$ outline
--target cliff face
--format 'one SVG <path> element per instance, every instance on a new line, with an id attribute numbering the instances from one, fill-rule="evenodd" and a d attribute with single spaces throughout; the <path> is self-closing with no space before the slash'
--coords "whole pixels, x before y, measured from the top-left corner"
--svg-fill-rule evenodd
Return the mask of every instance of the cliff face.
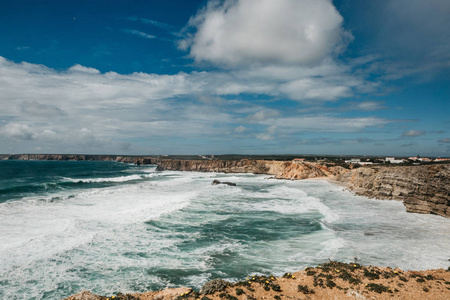
<path id="1" fill-rule="evenodd" d="M 295 180 L 313 178 L 321 178 L 334 180 L 345 185 L 357 194 L 373 198 L 402 200 L 408 212 L 435 214 L 446 217 L 450 217 L 450 164 L 411 166 L 379 167 L 363 167 L 351 170 L 336 166 L 328 167 L 320 164 L 303 162 L 290 162 L 255 160 L 225 161 L 183 160 L 162 160 L 154 159 L 150 162 L 158 165 L 158 170 L 168 170 L 237 173 L 248 173 L 273 175 L 276 179 L 288 179 Z"/>
<path id="2" fill-rule="evenodd" d="M 402 200 L 408 212 L 425 213 L 430 213 L 450 217 L 450 164 L 441 164 L 439 165 L 405 166 L 393 167 L 364 167 L 356 169 L 337 175 L 335 179 L 347 185 L 349 189 L 360 195 L 382 199 L 391 199 Z"/>
<path id="3" fill-rule="evenodd" d="M 275 178 L 280 179 L 302 179 L 323 177 L 327 177 L 339 173 L 339 167 L 328 168 L 323 165 L 312 163 L 303 163 L 276 161 L 256 160 L 249 160 L 245 159 L 241 160 L 232 160 L 228 161 L 218 160 L 213 161 L 197 160 L 176 160 L 165 159 L 161 160 L 152 160 L 152 163 L 157 164 L 158 166 L 157 170 L 171 170 L 188 171 L 211 172 L 240 173 L 248 173 L 274 175 Z"/>
<path id="4" fill-rule="evenodd" d="M 114 161 L 128 163 L 132 163 L 141 164 L 146 158 L 142 157 L 130 156 L 104 155 L 93 155 L 71 154 L 16 154 L 8 155 L 2 154 L 0 157 L 1 160 L 46 160 L 69 161 Z"/>

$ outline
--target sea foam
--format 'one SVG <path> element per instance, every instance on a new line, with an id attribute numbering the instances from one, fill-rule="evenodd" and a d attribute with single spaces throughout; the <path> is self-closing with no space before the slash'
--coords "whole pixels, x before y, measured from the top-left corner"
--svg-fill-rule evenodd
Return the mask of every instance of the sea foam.
<path id="1" fill-rule="evenodd" d="M 83 188 L 58 190 L 51 193 L 29 196 L 0 204 L 0 239 L 5 242 L 0 244 L 0 279 L 3 283 L 0 299 L 59 299 L 86 289 L 101 294 L 110 294 L 114 292 L 140 292 L 172 286 L 192 286 L 198 288 L 207 280 L 218 277 L 230 280 L 242 280 L 248 274 L 281 274 L 335 259 L 348 262 L 357 259 L 360 263 L 414 269 L 447 267 L 450 244 L 448 233 L 449 220 L 441 217 L 406 213 L 400 202 L 373 200 L 353 195 L 340 187 L 321 181 L 290 181 L 268 180 L 262 175 L 183 172 L 156 172 L 154 168 L 130 166 L 118 176 L 85 176 Z M 213 179 L 235 182 L 238 186 L 211 185 Z M 109 186 L 98 186 L 103 180 L 110 180 Z"/>

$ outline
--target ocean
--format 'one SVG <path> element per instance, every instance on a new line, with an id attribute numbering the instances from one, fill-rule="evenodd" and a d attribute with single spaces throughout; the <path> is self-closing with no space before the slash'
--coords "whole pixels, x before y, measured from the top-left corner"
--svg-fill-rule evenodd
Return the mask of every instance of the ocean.
<path id="1" fill-rule="evenodd" d="M 269 274 L 280 275 L 333 260 L 417 270 L 433 268 L 447 268 L 450 264 L 450 220 L 439 216 L 407 213 L 401 202 L 375 200 L 354 195 L 339 186 L 320 180 L 293 181 L 268 179 L 266 175 L 157 171 L 154 165 L 141 166 L 111 162 L 0 161 L 0 299 L 60 299 L 84 290 L 103 295 L 110 295 L 116 292 L 141 292 L 169 287 L 189 286 L 198 289 L 207 281 L 214 278 L 222 278 L 232 281 L 242 280 L 249 274 Z M 235 182 L 238 186 L 212 185 L 214 179 Z"/>

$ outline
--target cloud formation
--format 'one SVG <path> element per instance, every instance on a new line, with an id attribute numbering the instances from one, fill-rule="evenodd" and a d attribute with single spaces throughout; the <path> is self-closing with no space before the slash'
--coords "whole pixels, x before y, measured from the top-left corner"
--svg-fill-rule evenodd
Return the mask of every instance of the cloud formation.
<path id="1" fill-rule="evenodd" d="M 346 32 L 342 27 L 343 19 L 330 0 L 237 0 L 227 0 L 223 2 L 210 1 L 206 7 L 190 20 L 188 26 L 195 31 L 192 35 L 180 42 L 180 48 L 185 50 L 189 49 L 191 56 L 198 62 L 206 62 L 216 65 L 228 67 L 237 67 L 255 64 L 281 64 L 314 65 L 321 62 L 330 55 L 340 52 L 352 38 L 350 33 Z"/>
<path id="2" fill-rule="evenodd" d="M 21 140 L 20 149 L 30 149 L 30 145 L 42 152 L 100 152 L 111 151 L 120 152 L 126 149 L 130 153 L 142 153 L 143 149 L 136 146 L 132 141 L 173 141 L 203 139 L 231 138 L 236 134 L 244 136 L 248 141 L 255 140 L 269 141 L 301 132 L 359 132 L 371 127 L 383 126 L 393 121 L 375 117 L 353 118 L 319 114 L 295 115 L 289 110 L 271 108 L 262 103 L 240 99 L 242 93 L 260 93 L 271 97 L 282 94 L 281 87 L 285 81 L 299 74 L 278 72 L 280 80 L 273 83 L 264 72 L 257 74 L 251 70 L 231 72 L 196 72 L 165 75 L 138 73 L 123 75 L 112 72 L 102 73 L 93 68 L 77 65 L 61 72 L 41 65 L 26 63 L 15 63 L 0 57 L 0 87 L 3 97 L 10 102 L 0 110 L 0 145 L 11 145 Z M 146 151 L 158 151 L 158 147 L 150 148 Z M 0 147 L 0 152 L 9 152 Z M 237 98 L 228 99 L 231 94 Z M 315 70 L 313 74 L 321 71 Z"/>
<path id="3" fill-rule="evenodd" d="M 125 33 L 137 36 L 148 39 L 152 39 L 156 38 L 156 36 L 147 34 L 147 33 L 138 30 L 128 29 L 123 29 L 122 31 Z"/>
<path id="4" fill-rule="evenodd" d="M 415 137 L 420 136 L 426 134 L 426 131 L 416 130 L 411 130 L 403 132 L 402 137 Z"/>

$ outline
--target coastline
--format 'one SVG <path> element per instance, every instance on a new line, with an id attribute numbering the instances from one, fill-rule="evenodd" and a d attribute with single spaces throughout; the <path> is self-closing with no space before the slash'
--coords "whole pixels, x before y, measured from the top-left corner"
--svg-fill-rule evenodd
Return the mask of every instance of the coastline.
<path id="1" fill-rule="evenodd" d="M 302 271 L 287 273 L 280 277 L 254 275 L 250 275 L 244 280 L 235 283 L 231 283 L 218 279 L 207 282 L 199 292 L 187 287 L 173 288 L 167 288 L 163 290 L 129 294 L 120 294 L 105 296 L 95 295 L 85 291 L 69 297 L 63 300 L 107 300 L 118 299 L 122 300 L 191 299 L 213 300 L 228 299 L 233 300 L 256 299 L 358 299 L 445 299 L 450 297 L 450 268 L 446 270 L 442 269 L 419 271 L 406 271 L 384 267 L 363 266 L 356 263 L 350 263 L 328 262 L 315 267 L 309 267 Z"/>
<path id="2" fill-rule="evenodd" d="M 336 164 L 331 163 L 327 164 L 314 162 L 284 161 L 251 159 L 227 160 L 174 159 L 146 156 L 96 155 L 58 154 L 28 154 L 6 155 L 2 154 L 0 159 L 34 160 L 91 161 L 113 161 L 143 165 L 154 164 L 158 166 L 157 170 L 236 173 L 248 173 L 272 175 L 275 179 L 298 180 L 318 178 L 342 185 L 347 189 L 358 195 L 376 199 L 402 201 L 408 212 L 438 215 L 444 217 L 450 217 L 450 164 L 437 164 L 409 166 L 384 166 L 374 165 L 348 169 Z"/>
<path id="3" fill-rule="evenodd" d="M 439 283 L 437 283 L 437 285 L 431 284 L 434 280 L 430 280 L 426 279 L 427 283 L 429 280 L 429 285 L 425 286 L 411 287 L 408 288 L 408 291 L 414 291 L 414 295 L 416 294 L 422 296 L 420 297 L 425 297 L 431 299 L 439 299 L 439 297 L 434 298 L 432 297 L 430 298 L 431 294 L 432 296 L 433 294 L 429 292 L 436 287 L 436 290 L 440 290 L 438 285 L 446 286 Z M 321 297 L 316 299 L 327 299 L 326 297 L 330 295 L 335 295 L 336 297 L 336 293 L 338 293 L 339 299 L 345 299 L 344 297 L 348 296 L 346 295 L 348 294 L 340 294 L 341 289 L 334 287 L 335 288 L 326 287 L 327 290 L 321 294 L 320 290 L 324 287 L 318 287 L 313 285 L 313 287 L 308 287 L 311 289 L 316 288 L 319 290 L 314 292 Z M 414 280 L 418 279 L 422 279 L 429 276 L 430 275 L 435 277 L 440 275 L 443 279 L 440 281 L 446 280 L 448 282 L 449 280 L 445 276 L 445 278 L 441 276 L 442 270 L 429 270 L 427 271 L 421 271 L 417 273 L 410 273 L 416 277 L 414 277 L 410 276 L 408 282 L 410 281 L 414 283 L 413 278 Z M 345 282 L 340 282 L 338 278 L 337 277 L 335 283 L 337 283 L 337 286 L 341 287 L 343 289 L 348 288 L 347 292 L 351 292 L 353 293 L 353 291 L 360 293 L 358 294 L 352 294 L 351 296 L 360 295 L 364 296 L 364 297 L 368 296 L 369 298 L 374 296 L 370 296 L 362 294 L 361 293 L 365 291 L 365 285 L 363 286 L 356 286 L 351 285 L 350 287 L 345 287 Z M 314 181 L 323 181 L 330 182 L 330 184 L 339 184 L 340 186 L 344 186 L 348 184 L 347 182 L 343 181 L 338 181 L 334 180 L 334 178 L 330 176 L 326 177 L 316 177 L 308 178 L 309 180 Z M 426 218 L 429 218 L 426 216 L 416 216 L 410 215 L 410 216 L 409 220 L 413 222 L 415 221 L 413 220 L 418 220 Z M 389 298 L 394 297 L 388 292 L 384 292 L 387 294 L 381 293 L 381 295 L 373 294 L 378 298 L 383 297 L 385 296 Z M 203 164 L 199 164 L 195 167 L 203 168 L 202 172 L 209 172 L 205 170 L 204 169 L 209 166 L 206 165 L 208 164 L 201 163 Z M 264 294 L 260 294 L 261 297 L 271 298 L 271 299 L 278 295 L 279 294 L 270 294 L 268 295 Z M 242 298 L 236 296 L 240 296 L 232 292 L 235 292 L 235 290 L 236 289 L 228 291 L 230 292 L 230 297 L 235 297 L 239 299 L 241 299 Z M 299 282 L 301 283 L 296 282 L 296 284 L 306 286 L 305 282 L 309 282 L 307 277 L 302 279 L 303 281 Z M 182 164 L 186 167 L 188 167 L 193 166 L 192 161 L 189 161 Z M 193 295 L 189 296 L 189 297 L 197 295 L 193 292 L 189 292 L 191 293 L 182 295 L 184 298 L 188 299 L 189 294 Z M 300 271 L 295 273 L 298 278 L 302 277 L 303 271 Z M 264 288 L 264 286 L 259 286 L 259 291 L 260 289 L 261 293 L 265 293 L 266 292 Z M 372 263 L 379 266 L 380 266 L 384 265 L 382 261 L 378 261 L 380 262 Z M 202 185 L 197 187 L 205 186 L 205 182 L 209 187 L 210 181 L 206 180 Z M 367 282 L 365 284 L 375 283 L 376 284 L 382 284 L 382 282 L 378 282 L 376 283 L 372 281 Z M 297 288 L 294 283 L 294 285 L 289 288 L 294 291 Z M 397 289 L 401 292 L 395 295 L 396 297 L 400 295 L 403 293 L 402 289 Z M 426 291 L 421 292 L 419 288 L 425 289 L 423 288 L 428 289 L 428 292 L 424 292 Z M 444 266 L 441 265 L 437 267 L 443 267 L 447 268 L 446 263 L 444 263 Z M 211 177 L 207 174 L 203 174 L 202 176 L 207 176 L 205 177 L 209 178 Z M 314 299 L 313 296 L 308 294 L 309 295 L 304 295 L 310 297 L 310 299 Z M 182 294 L 182 293 L 178 293 L 174 299 L 175 299 Z M 187 176 L 191 176 L 193 174 L 182 174 L 182 176 L 187 175 Z M 304 164 L 300 164 L 301 167 L 306 169 Z M 419 270 L 424 270 L 425 268 L 424 269 L 416 268 L 411 268 L 415 270 L 421 269 Z M 282 278 L 277 278 L 281 281 L 279 283 L 284 282 Z M 134 166 L 133 168 L 137 170 L 141 168 Z M 220 298 L 211 298 L 210 296 L 210 299 L 215 299 L 224 298 L 219 296 L 218 297 Z M 106 297 L 102 298 L 91 298 L 94 299 L 106 299 Z M 326 274 L 321 277 L 327 279 L 327 277 L 322 277 L 324 276 L 328 276 L 328 274 Z M 395 204 L 396 206 L 400 208 L 400 204 Z M 228 176 L 228 178 L 234 177 L 234 175 L 230 175 L 232 176 Z M 404 285 L 403 281 L 401 280 L 403 282 L 396 282 Z M 115 164 L 116 166 L 120 166 L 122 164 Z M 158 288 L 162 288 L 165 286 L 158 286 Z M 256 290 L 258 289 L 255 287 L 250 287 L 252 288 Z M 446 251 L 441 251 L 441 253 L 446 253 Z M 391 264 L 391 268 L 396 266 Z M 441 299 L 443 298 L 441 293 L 440 295 L 439 293 Z M 283 178 L 278 178 L 276 179 L 280 179 L 287 180 Z M 224 189 L 223 190 L 233 191 L 232 190 Z M 410 274 L 409 272 L 405 272 L 405 274 Z M 418 274 L 422 277 L 417 277 L 417 276 L 417 274 Z M 289 289 L 287 287 L 283 289 L 285 290 Z M 263 178 L 263 176 L 259 176 L 257 177 Z M 387 284 L 383 284 L 384 286 L 388 286 Z M 155 168 L 152 165 L 151 169 Z M 200 286 L 196 285 L 197 289 Z M 162 296 L 159 293 L 158 297 Z M 399 168 L 397 168 L 397 170 L 402 170 Z M 432 268 L 437 268 L 435 267 L 429 266 Z M 364 169 L 359 169 L 359 171 L 363 170 Z M 160 292 L 151 292 L 154 293 L 158 293 Z M 153 298 L 147 298 L 148 299 L 155 299 Z M 382 268 L 377 269 L 380 270 L 384 268 Z M 378 271 L 382 273 L 384 272 L 382 271 Z M 241 276 L 246 276 L 242 274 L 241 274 Z M 427 293 L 423 295 L 423 292 Z M 163 299 L 169 299 L 165 296 L 163 296 L 167 298 Z M 161 173 L 160 175 L 164 174 L 165 173 Z M 368 267 L 371 268 L 376 268 L 374 267 Z M 131 297 L 136 297 L 134 296 L 128 296 Z M 120 298 L 115 297 L 119 300 Z M 411 299 L 409 298 L 403 298 L 406 299 Z M 285 182 L 287 183 L 285 184 L 291 184 L 289 183 Z M 433 273 L 436 271 L 438 273 Z M 171 290 L 172 295 L 173 290 Z M 369 293 L 373 291 L 368 291 Z M 282 293 L 284 294 L 282 295 L 288 295 L 286 294 Z M 256 295 L 254 295 L 258 297 L 260 296 Z M 280 165 L 279 163 L 276 165 Z M 366 200 L 362 200 L 360 201 L 364 201 Z M 178 276 L 177 274 L 174 276 Z M 417 283 L 421 283 L 423 282 L 419 282 Z M 183 293 L 187 293 L 185 292 L 187 291 L 183 292 Z M 141 298 L 141 299 L 145 299 L 145 298 Z M 348 299 L 352 299 L 354 298 L 350 298 Z M 336 189 L 340 190 L 339 188 Z M 66 293 L 64 296 L 67 295 Z M 233 167 L 232 164 L 231 167 Z M 391 204 L 394 205 L 394 203 Z M 258 260 L 257 257 L 256 260 Z M 105 164 L 100 164 L 103 165 Z M 171 173 L 173 172 L 168 172 Z M 235 172 L 230 172 L 233 173 Z M 343 173 L 346 174 L 348 173 Z M 200 174 L 195 174 L 198 175 Z M 277 176 L 280 177 L 282 176 Z M 371 201 L 374 202 L 376 201 Z M 293 269 L 289 270 L 290 271 Z M 340 272 L 335 272 L 338 273 Z M 327 289 L 329 288 L 330 290 Z M 72 291 L 75 292 L 77 291 Z M 448 294 L 443 294 L 446 295 Z M 445 285 L 445 281 L 444 282 Z"/>

